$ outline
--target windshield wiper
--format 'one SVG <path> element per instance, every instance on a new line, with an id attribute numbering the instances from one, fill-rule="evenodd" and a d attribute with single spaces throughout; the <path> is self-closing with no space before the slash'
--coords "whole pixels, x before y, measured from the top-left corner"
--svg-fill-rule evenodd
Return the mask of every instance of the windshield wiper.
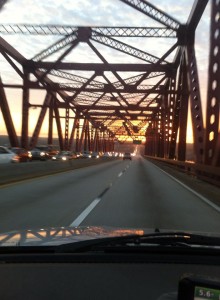
<path id="1" fill-rule="evenodd" d="M 119 247 L 145 247 L 153 246 L 176 247 L 199 247 L 203 246 L 208 247 L 220 247 L 220 238 L 216 237 L 202 235 L 196 234 L 191 234 L 187 232 L 166 232 L 164 233 L 158 232 L 156 233 L 141 235 L 132 235 L 115 237 L 111 237 L 95 239 L 78 242 L 71 243 L 60 245 L 56 247 L 56 252 L 61 253 L 72 253 L 77 252 L 96 251 L 100 249 L 104 249 L 112 247 L 116 248 Z"/>

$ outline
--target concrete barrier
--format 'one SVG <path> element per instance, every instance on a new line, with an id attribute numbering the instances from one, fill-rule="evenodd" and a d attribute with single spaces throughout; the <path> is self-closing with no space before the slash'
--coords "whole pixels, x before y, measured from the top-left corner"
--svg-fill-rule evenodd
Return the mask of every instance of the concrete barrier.
<path id="1" fill-rule="evenodd" d="M 76 169 L 108 162 L 118 158 L 101 158 L 99 159 L 77 159 L 66 161 L 50 161 L 52 160 L 44 161 L 35 161 L 24 163 L 18 163 L 0 164 L 0 185 L 8 184 L 19 181 L 33 178 L 43 176 Z"/>

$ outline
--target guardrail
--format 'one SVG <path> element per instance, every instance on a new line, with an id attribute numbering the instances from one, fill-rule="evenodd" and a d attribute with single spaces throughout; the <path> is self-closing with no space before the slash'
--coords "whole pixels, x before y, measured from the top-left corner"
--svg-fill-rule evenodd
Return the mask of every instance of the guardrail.
<path id="1" fill-rule="evenodd" d="M 184 162 L 168 159 L 155 157 L 147 156 L 143 156 L 153 161 L 156 161 L 164 163 L 173 167 L 180 171 L 196 177 L 200 179 L 220 187 L 220 168 L 218 167 L 214 167 L 209 165 L 205 165 L 191 162 Z"/>

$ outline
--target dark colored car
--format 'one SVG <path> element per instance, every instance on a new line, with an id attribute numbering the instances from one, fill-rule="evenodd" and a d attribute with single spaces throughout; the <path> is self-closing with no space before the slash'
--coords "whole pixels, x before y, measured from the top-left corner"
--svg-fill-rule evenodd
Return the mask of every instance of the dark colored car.
<path id="1" fill-rule="evenodd" d="M 21 162 L 27 162 L 32 161 L 32 156 L 31 152 L 26 150 L 27 149 L 17 147 L 13 147 L 9 149 L 16 154 L 18 158 L 18 161 Z"/>
<path id="2" fill-rule="evenodd" d="M 56 149 L 56 147 L 49 145 L 40 145 L 36 147 L 36 148 L 45 153 L 46 157 L 49 159 L 50 159 L 55 156 L 59 153 L 59 150 Z"/>
<path id="3" fill-rule="evenodd" d="M 100 158 L 101 154 L 98 152 L 92 152 L 91 157 L 94 158 Z"/>
<path id="4" fill-rule="evenodd" d="M 83 151 L 82 154 L 81 158 L 91 158 L 91 156 L 92 156 L 90 151 Z"/>
<path id="5" fill-rule="evenodd" d="M 131 154 L 129 153 L 124 153 L 123 158 L 123 160 L 128 159 L 132 160 Z"/>
<path id="6" fill-rule="evenodd" d="M 48 153 L 45 151 L 41 150 L 37 148 L 35 148 L 30 151 L 32 155 L 32 160 L 39 160 L 44 161 L 48 159 L 49 157 Z"/>
<path id="7" fill-rule="evenodd" d="M 77 157 L 70 151 L 61 151 L 56 155 L 52 156 L 52 160 L 56 161 L 60 160 L 64 161 L 71 160 Z"/>

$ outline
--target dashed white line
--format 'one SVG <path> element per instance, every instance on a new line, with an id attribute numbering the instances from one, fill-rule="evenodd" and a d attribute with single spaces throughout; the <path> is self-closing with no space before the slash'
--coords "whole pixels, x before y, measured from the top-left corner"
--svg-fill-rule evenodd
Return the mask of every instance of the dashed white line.
<path id="1" fill-rule="evenodd" d="M 111 182 L 108 187 L 99 195 L 99 197 L 92 201 L 92 202 L 77 218 L 68 226 L 72 227 L 76 227 L 80 225 L 83 221 L 90 213 L 96 206 L 101 200 L 101 198 L 103 195 L 103 193 L 105 193 L 111 188 L 113 184 Z M 119 173 L 118 176 L 119 177 L 121 177 L 126 170 L 126 168 L 124 171 Z"/>
<path id="2" fill-rule="evenodd" d="M 83 221 L 95 207 L 99 202 L 100 202 L 101 198 L 96 198 L 77 218 L 68 226 L 72 227 L 76 227 L 80 225 Z"/>

